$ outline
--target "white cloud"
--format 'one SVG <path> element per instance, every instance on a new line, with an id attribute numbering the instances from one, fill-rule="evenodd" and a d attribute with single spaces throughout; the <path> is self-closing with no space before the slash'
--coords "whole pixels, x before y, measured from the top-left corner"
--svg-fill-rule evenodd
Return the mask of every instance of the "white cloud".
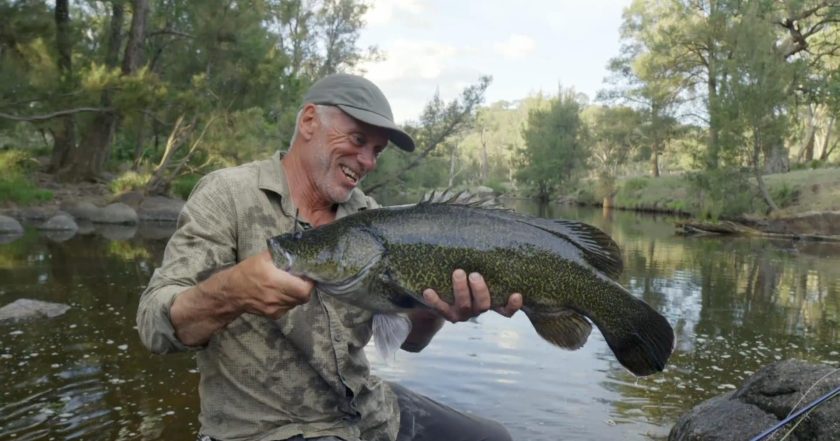
<path id="1" fill-rule="evenodd" d="M 525 35 L 517 34 L 512 34 L 506 41 L 496 44 L 494 47 L 497 52 L 507 58 L 513 59 L 522 58 L 534 51 L 536 47 L 536 43 L 533 38 Z"/>
<path id="2" fill-rule="evenodd" d="M 411 21 L 416 20 L 423 15 L 426 8 L 421 0 L 375 0 L 370 2 L 370 6 L 364 17 L 365 22 L 367 26 L 381 26 L 388 25 L 402 18 Z"/>
<path id="3" fill-rule="evenodd" d="M 434 96 L 435 92 L 439 92 L 442 99 L 447 100 L 453 99 L 460 91 L 463 85 L 476 83 L 481 73 L 476 69 L 459 63 L 459 59 L 462 55 L 461 50 L 453 46 L 432 41 L 412 40 L 395 40 L 382 50 L 384 56 L 382 60 L 365 62 L 358 66 L 359 70 L 364 72 L 364 76 L 378 85 L 389 99 L 396 118 L 400 121 L 412 120 L 417 118 L 426 102 Z"/>
<path id="4" fill-rule="evenodd" d="M 373 81 L 387 81 L 412 78 L 433 79 L 440 76 L 448 61 L 457 55 L 456 47 L 429 41 L 396 40 L 387 47 L 382 49 L 384 59 L 380 61 L 368 62 L 363 64 L 359 67 L 366 71 L 366 76 Z"/>

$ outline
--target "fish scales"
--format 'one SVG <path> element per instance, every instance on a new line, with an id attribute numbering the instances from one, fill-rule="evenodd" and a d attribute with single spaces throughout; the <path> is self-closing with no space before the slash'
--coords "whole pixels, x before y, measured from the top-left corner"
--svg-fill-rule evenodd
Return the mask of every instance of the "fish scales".
<path id="1" fill-rule="evenodd" d="M 621 270 L 621 255 L 614 242 L 599 229 L 577 222 L 534 218 L 511 212 L 450 203 L 421 203 L 414 206 L 363 211 L 319 228 L 300 233 L 284 235 L 269 239 L 269 246 L 278 267 L 315 281 L 324 293 L 382 314 L 427 307 L 421 293 L 431 287 L 450 303 L 453 299 L 451 274 L 457 268 L 482 274 L 490 290 L 493 306 L 503 306 L 511 292 L 523 294 L 523 309 L 541 337 L 560 347 L 576 349 L 585 343 L 591 328 L 590 321 L 598 327 L 621 363 L 635 374 L 645 375 L 661 371 L 673 349 L 673 330 L 664 318 L 644 302 L 634 297 L 613 279 Z"/>

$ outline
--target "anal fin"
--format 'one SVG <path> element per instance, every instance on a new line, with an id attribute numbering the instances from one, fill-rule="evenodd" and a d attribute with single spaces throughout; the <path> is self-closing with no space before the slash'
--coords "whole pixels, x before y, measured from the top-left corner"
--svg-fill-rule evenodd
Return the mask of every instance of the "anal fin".
<path id="1" fill-rule="evenodd" d="M 528 317 L 538 334 L 547 341 L 555 345 L 566 349 L 575 350 L 583 346 L 591 333 L 592 325 L 584 316 L 570 309 L 564 309 L 548 312 L 536 312 L 530 309 L 524 309 Z"/>

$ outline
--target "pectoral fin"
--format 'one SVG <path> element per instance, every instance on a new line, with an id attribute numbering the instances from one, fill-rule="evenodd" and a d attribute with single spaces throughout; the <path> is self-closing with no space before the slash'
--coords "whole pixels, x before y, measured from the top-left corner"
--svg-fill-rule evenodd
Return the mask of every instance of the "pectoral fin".
<path id="1" fill-rule="evenodd" d="M 376 349 L 382 359 L 387 362 L 394 358 L 396 352 L 401 346 L 411 331 L 411 320 L 403 314 L 375 314 L 373 318 L 373 331 Z"/>
<path id="2" fill-rule="evenodd" d="M 538 334 L 549 342 L 560 347 L 567 349 L 575 350 L 583 346 L 591 332 L 592 326 L 590 322 L 582 315 L 570 309 L 564 309 L 556 311 L 546 312 L 536 312 L 533 310 L 523 308 Z"/>

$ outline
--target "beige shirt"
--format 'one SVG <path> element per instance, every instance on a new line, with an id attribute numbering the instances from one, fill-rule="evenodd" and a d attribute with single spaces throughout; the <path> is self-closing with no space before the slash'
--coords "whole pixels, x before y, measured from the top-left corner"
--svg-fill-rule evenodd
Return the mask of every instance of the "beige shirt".
<path id="1" fill-rule="evenodd" d="M 294 308 L 278 320 L 245 313 L 213 335 L 205 347 L 186 347 L 176 338 L 168 312 L 177 295 L 195 284 L 200 273 L 237 262 L 266 249 L 268 237 L 292 231 L 295 211 L 278 153 L 270 159 L 210 173 L 199 182 L 180 214 L 177 230 L 168 242 L 161 267 L 156 270 L 141 298 L 137 318 L 139 333 L 144 344 L 156 353 L 195 350 L 200 373 L 201 433 L 225 441 L 257 441 L 282 440 L 299 434 L 307 438 L 332 435 L 348 440 L 382 441 L 395 439 L 399 426 L 399 411 L 396 398 L 386 383 L 370 374 L 368 361 L 363 349 L 371 337 L 371 313 L 344 303 L 315 291 L 310 302 Z M 359 190 L 354 190 L 349 201 L 338 207 L 337 218 L 378 205 Z"/>

